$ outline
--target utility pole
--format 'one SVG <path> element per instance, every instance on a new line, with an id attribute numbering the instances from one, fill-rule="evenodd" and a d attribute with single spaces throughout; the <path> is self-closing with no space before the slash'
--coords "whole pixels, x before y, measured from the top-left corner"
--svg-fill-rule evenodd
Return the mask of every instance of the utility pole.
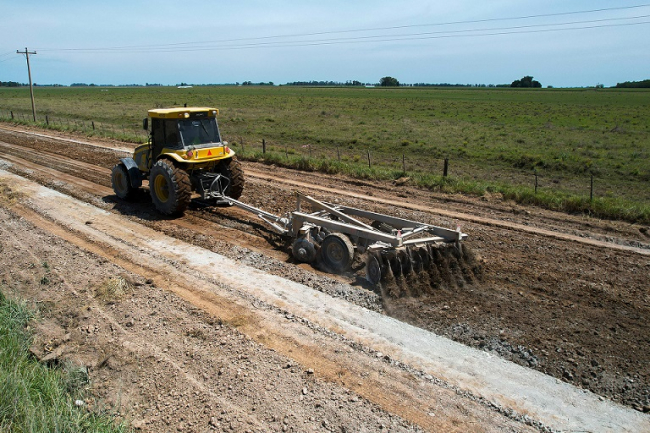
<path id="1" fill-rule="evenodd" d="M 26 57 L 28 71 L 30 90 L 31 102 L 34 122 L 36 122 L 35 106 L 34 99 L 33 88 L 31 74 L 30 64 L 29 59 L 29 55 L 32 54 L 34 55 L 37 54 L 35 51 L 31 52 L 29 52 L 27 48 L 25 48 L 25 52 L 17 50 L 18 55 L 19 54 L 24 54 Z"/>

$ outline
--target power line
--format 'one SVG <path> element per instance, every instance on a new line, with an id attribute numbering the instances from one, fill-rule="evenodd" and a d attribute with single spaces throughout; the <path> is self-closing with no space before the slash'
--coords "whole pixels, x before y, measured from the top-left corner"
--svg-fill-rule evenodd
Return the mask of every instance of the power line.
<path id="1" fill-rule="evenodd" d="M 279 38 L 292 37 L 317 36 L 330 34 L 345 33 L 351 33 L 384 30 L 394 30 L 407 28 L 424 27 L 433 27 L 463 24 L 476 24 L 480 23 L 502 21 L 523 20 L 528 19 L 583 14 L 620 10 L 626 10 L 646 7 L 650 6 L 650 4 L 644 4 L 631 6 L 595 9 L 590 10 L 558 13 L 542 14 L 515 17 L 499 18 L 492 18 L 476 20 L 469 20 L 450 22 L 423 24 L 417 24 L 396 26 L 372 28 L 343 30 L 339 31 L 326 31 L 302 34 L 265 36 L 254 38 L 246 38 L 223 40 L 217 42 L 233 42 L 251 40 Z M 182 45 L 206 43 L 213 43 L 211 42 L 186 42 L 184 43 L 168 44 L 171 45 Z"/>
<path id="2" fill-rule="evenodd" d="M 196 46 L 202 46 L 212 44 L 222 44 L 232 42 L 237 42 L 287 38 L 295 38 L 336 34 L 354 33 L 376 31 L 396 30 L 401 29 L 423 27 L 434 27 L 463 24 L 474 24 L 490 22 L 521 20 L 526 20 L 536 18 L 543 18 L 583 14 L 590 14 L 594 13 L 636 9 L 650 6 L 650 4 L 635 5 L 618 7 L 593 9 L 578 11 L 553 13 L 501 18 L 494 18 L 425 24 L 418 24 L 360 29 L 353 29 L 334 31 L 327 31 L 299 34 L 274 35 L 257 37 L 217 40 L 219 41 L 200 41 L 163 44 L 109 47 L 101 48 L 64 48 L 60 49 L 52 48 L 41 48 L 40 51 L 130 51 L 160 49 L 164 52 L 168 52 L 172 51 L 172 47 L 179 47 L 191 45 Z M 509 28 L 497 29 L 489 29 L 489 31 L 507 30 Z M 283 43 L 296 43 L 300 41 L 286 41 Z M 312 44 L 320 41 L 305 41 Z M 374 37 L 387 37 L 386 35 L 382 35 Z M 348 40 L 355 41 L 354 37 Z M 614 20 L 618 18 L 610 18 L 610 20 Z M 186 51 L 180 49 L 176 51 Z M 623 19 L 632 19 L 630 18 L 620 18 Z M 190 50 L 196 50 L 196 47 Z"/>
<path id="3" fill-rule="evenodd" d="M 595 24 L 605 22 L 648 18 L 650 15 L 641 15 L 632 17 L 578 21 L 550 24 L 534 24 L 506 27 L 457 30 L 390 35 L 374 35 L 325 39 L 319 40 L 260 42 L 245 44 L 228 45 L 220 43 L 219 45 L 201 45 L 194 47 L 180 47 L 176 44 L 164 45 L 146 48 L 142 47 L 123 48 L 62 49 L 58 51 L 93 52 L 101 51 L 106 52 L 184 52 L 215 50 L 228 50 L 239 49 L 293 47 L 327 45 L 354 43 L 389 42 L 407 41 L 412 40 L 443 39 L 466 37 L 477 37 L 520 34 L 592 29 L 611 27 L 619 27 L 648 24 L 650 21 L 642 21 L 634 23 L 602 24 Z M 544 27 L 574 26 L 579 24 L 594 24 L 567 28 L 539 28 Z"/>
<path id="4" fill-rule="evenodd" d="M 0 54 L 0 63 L 7 62 L 5 61 L 13 60 L 14 58 L 9 56 L 13 56 L 14 52 L 13 51 L 2 54 Z M 6 57 L 4 60 L 3 57 Z"/>
<path id="5" fill-rule="evenodd" d="M 391 35 L 373 35 L 350 38 L 337 38 L 321 40 L 307 41 L 292 41 L 251 44 L 251 46 L 271 45 L 276 46 L 282 46 L 287 44 L 314 43 L 334 43 L 357 42 L 394 41 L 424 39 L 422 36 L 438 36 L 448 38 L 456 36 L 462 37 L 481 36 L 501 34 L 509 34 L 530 33 L 536 31 L 518 31 L 516 30 L 530 29 L 542 27 L 554 27 L 581 24 L 588 24 L 612 21 L 646 18 L 650 17 L 650 14 L 632 17 L 581 21 L 551 24 L 535 24 L 507 27 L 496 28 L 476 29 L 455 30 Z M 580 27 L 565 29 L 541 29 L 545 31 L 570 30 L 606 27 L 605 25 L 602 26 L 594 26 Z M 480 32 L 501 32 L 499 33 L 482 33 L 474 35 L 467 33 L 477 33 Z M 635 25 L 640 23 L 629 23 L 629 25 Z M 389 37 L 391 39 L 379 39 Z M 627 24 L 620 23 L 619 26 Z"/>
<path id="6" fill-rule="evenodd" d="M 369 40 L 326 41 L 302 42 L 285 42 L 281 46 L 279 42 L 272 45 L 264 45 L 264 47 L 271 48 L 284 48 L 295 47 L 318 46 L 333 45 L 353 43 L 399 42 L 399 41 L 440 39 L 459 38 L 496 36 L 531 33 L 542 33 L 566 31 L 577 30 L 584 30 L 600 28 L 613 27 L 630 26 L 646 24 L 650 24 L 650 20 L 638 23 L 616 24 L 598 25 L 559 29 L 542 29 L 522 31 L 505 31 L 481 34 L 451 35 L 443 35 L 401 38 L 392 38 Z M 262 44 L 249 44 L 247 45 L 216 47 L 209 47 L 178 49 L 163 49 L 155 51 L 160 53 L 175 52 L 219 51 L 260 48 Z"/>

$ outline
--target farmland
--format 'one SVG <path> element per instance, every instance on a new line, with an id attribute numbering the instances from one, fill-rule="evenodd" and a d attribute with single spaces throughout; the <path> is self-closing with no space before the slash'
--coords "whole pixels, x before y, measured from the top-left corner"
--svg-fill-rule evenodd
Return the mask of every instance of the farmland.
<path id="1" fill-rule="evenodd" d="M 496 196 L 554 209 L 609 218 L 648 222 L 650 215 L 650 91 L 628 89 L 552 89 L 522 90 L 487 88 L 397 88 L 391 89 L 275 87 L 198 87 L 183 89 L 168 87 L 141 87 L 35 88 L 37 122 L 45 124 L 46 114 L 51 128 L 82 131 L 90 135 L 106 135 L 136 141 L 146 139 L 140 126 L 147 109 L 175 105 L 203 105 L 219 107 L 223 135 L 244 159 L 264 160 L 270 163 L 333 173 L 340 172 L 364 178 L 396 179 L 408 175 L 415 184 L 434 190 Z M 32 118 L 28 88 L 0 89 L 0 118 L 7 119 L 14 113 L 14 119 L 25 123 Z M 449 159 L 449 177 L 442 178 L 443 161 Z M 590 199 L 590 184 L 593 175 L 593 200 Z M 262 139 L 266 144 L 266 154 L 262 154 Z"/>

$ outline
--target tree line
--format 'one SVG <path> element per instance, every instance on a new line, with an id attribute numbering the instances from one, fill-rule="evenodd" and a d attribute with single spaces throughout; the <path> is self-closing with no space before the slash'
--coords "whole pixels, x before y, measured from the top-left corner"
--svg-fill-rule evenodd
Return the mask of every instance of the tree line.
<path id="1" fill-rule="evenodd" d="M 16 87 L 27 86 L 27 84 L 20 83 L 12 81 L 4 82 L 0 81 L 0 87 Z"/>
<path id="2" fill-rule="evenodd" d="M 358 80 L 348 80 L 344 82 L 336 81 L 316 80 L 287 82 L 284 86 L 323 86 L 334 87 L 357 86 L 404 87 L 486 87 L 541 88 L 542 84 L 531 76 L 525 76 L 508 84 L 463 84 L 441 83 L 423 83 L 405 84 L 401 83 L 394 77 L 387 76 L 381 78 L 378 83 L 365 83 Z M 191 84 L 196 86 L 275 86 L 272 81 L 255 83 L 251 81 L 245 81 L 241 83 L 209 84 Z M 650 88 L 650 79 L 639 81 L 627 81 L 616 84 L 615 88 Z M 129 84 L 116 86 L 111 84 L 77 83 L 73 83 L 68 87 L 142 87 L 142 84 Z M 0 81 L 0 87 L 21 87 L 28 86 L 28 84 L 11 81 Z M 38 84 L 34 83 L 34 86 L 49 87 L 66 87 L 65 85 L 57 84 Z M 146 83 L 145 87 L 158 86 L 164 87 L 166 85 L 155 83 Z M 598 84 L 596 88 L 604 88 L 603 84 Z M 187 83 L 182 83 L 174 86 L 179 86 L 188 85 Z"/>
<path id="3" fill-rule="evenodd" d="M 621 83 L 617 83 L 616 88 L 650 88 L 650 79 L 646 79 L 648 80 L 638 81 L 628 81 Z"/>

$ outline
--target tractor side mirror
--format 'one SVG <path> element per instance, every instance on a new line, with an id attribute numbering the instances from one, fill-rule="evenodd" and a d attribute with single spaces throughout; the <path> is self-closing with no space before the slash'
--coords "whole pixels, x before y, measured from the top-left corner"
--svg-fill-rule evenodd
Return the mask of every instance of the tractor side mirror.
<path id="1" fill-rule="evenodd" d="M 148 130 L 148 118 L 144 118 L 143 121 L 143 128 L 144 130 Z"/>

